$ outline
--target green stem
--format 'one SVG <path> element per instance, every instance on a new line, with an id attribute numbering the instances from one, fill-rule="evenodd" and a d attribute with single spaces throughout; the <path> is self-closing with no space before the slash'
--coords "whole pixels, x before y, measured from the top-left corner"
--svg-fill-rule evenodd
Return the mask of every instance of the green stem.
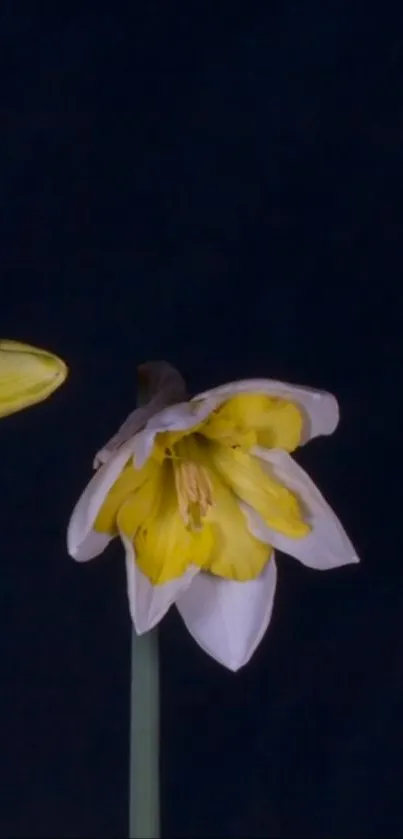
<path id="1" fill-rule="evenodd" d="M 131 716 L 130 731 L 129 820 L 129 839 L 159 839 L 160 834 L 159 801 L 159 670 L 157 629 L 138 637 L 133 629 L 132 636 Z"/>

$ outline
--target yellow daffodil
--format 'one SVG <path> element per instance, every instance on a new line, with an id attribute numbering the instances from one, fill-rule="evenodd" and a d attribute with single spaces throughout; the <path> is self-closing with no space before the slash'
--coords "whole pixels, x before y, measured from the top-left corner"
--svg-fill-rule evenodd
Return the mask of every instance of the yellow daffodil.
<path id="1" fill-rule="evenodd" d="M 25 344 L 10 340 L 0 340 L 0 418 L 24 409 L 46 399 L 65 381 L 67 374 L 67 368 L 63 361 L 51 353 Z"/>
<path id="2" fill-rule="evenodd" d="M 95 459 L 96 472 L 75 507 L 68 528 L 68 551 L 75 560 L 85 561 L 101 553 L 112 538 L 119 535 L 125 547 L 130 610 L 137 634 L 145 632 L 155 626 L 174 602 L 191 634 L 204 650 L 225 666 L 236 671 L 249 660 L 266 631 L 272 613 L 276 583 L 275 548 L 316 569 L 328 569 L 358 561 L 353 547 L 335 514 L 301 467 L 291 458 L 290 453 L 313 437 L 333 433 L 339 420 L 337 400 L 330 394 L 271 380 L 246 380 L 220 386 L 188 399 L 181 375 L 163 361 L 141 366 L 141 376 L 151 385 L 152 399 L 133 413 Z"/>

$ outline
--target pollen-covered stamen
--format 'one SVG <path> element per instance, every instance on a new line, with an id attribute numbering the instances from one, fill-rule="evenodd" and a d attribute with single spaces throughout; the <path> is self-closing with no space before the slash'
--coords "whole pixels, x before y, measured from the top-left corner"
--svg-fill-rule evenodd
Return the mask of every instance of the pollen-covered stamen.
<path id="1" fill-rule="evenodd" d="M 206 469 L 201 465 L 190 460 L 179 458 L 173 460 L 174 477 L 180 515 L 186 526 L 193 530 L 202 528 L 202 520 L 207 514 L 209 509 L 212 505 L 212 486 Z"/>

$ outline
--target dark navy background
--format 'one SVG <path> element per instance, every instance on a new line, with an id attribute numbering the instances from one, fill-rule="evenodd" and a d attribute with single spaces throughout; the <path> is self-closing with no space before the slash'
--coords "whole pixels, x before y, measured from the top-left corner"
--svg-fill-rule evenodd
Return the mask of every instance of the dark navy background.
<path id="1" fill-rule="evenodd" d="M 82 568 L 66 557 L 65 530 L 70 511 L 90 475 L 93 455 L 133 407 L 135 364 L 162 355 L 181 367 L 193 391 L 242 376 L 268 376 L 330 389 L 340 400 L 342 421 L 334 438 L 315 440 L 298 456 L 341 516 L 363 564 L 319 575 L 282 556 L 273 624 L 252 663 L 238 675 L 225 672 L 196 647 L 173 610 L 161 627 L 162 707 L 162 824 L 164 837 L 402 837 L 403 589 L 401 486 L 397 462 L 401 441 L 401 328 L 403 121 L 403 9 L 399 4 L 308 0 L 245 4 L 195 1 L 191 4 L 150 2 L 128 14 L 112 4 L 81 2 L 39 11 L 34 4 L 3 2 L 0 11 L 0 41 L 4 93 L 0 159 L 1 335 L 47 347 L 63 356 L 72 370 L 68 382 L 49 402 L 1 422 L 0 747 L 0 837 L 115 837 L 127 835 L 130 628 L 121 548 Z"/>

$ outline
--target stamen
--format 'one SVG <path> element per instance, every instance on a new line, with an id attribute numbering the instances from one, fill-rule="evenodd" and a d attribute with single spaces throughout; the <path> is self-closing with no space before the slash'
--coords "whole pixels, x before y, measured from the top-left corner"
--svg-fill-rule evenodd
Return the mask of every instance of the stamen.
<path id="1" fill-rule="evenodd" d="M 210 479 L 207 470 L 202 466 L 190 460 L 179 458 L 173 458 L 175 484 L 180 514 L 186 526 L 196 530 L 201 528 L 202 524 L 202 520 L 207 514 L 209 509 L 212 505 L 212 488 Z"/>

